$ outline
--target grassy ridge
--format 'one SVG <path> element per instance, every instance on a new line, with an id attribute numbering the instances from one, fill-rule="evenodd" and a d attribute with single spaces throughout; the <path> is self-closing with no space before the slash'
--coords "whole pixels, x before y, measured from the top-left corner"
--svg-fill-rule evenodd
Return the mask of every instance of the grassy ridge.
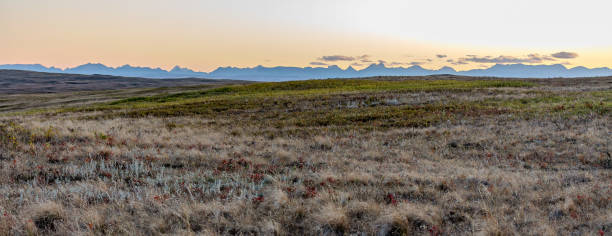
<path id="1" fill-rule="evenodd" d="M 451 109 L 455 106 L 466 106 L 459 104 L 436 104 L 419 107 L 402 104 L 393 104 L 386 95 L 391 94 L 403 94 L 413 92 L 467 92 L 475 89 L 509 87 L 533 87 L 533 83 L 518 81 L 469 81 L 447 80 L 423 80 L 389 81 L 344 79 L 298 81 L 275 83 L 264 83 L 216 88 L 201 91 L 143 97 L 135 97 L 104 104 L 100 104 L 78 109 L 65 109 L 64 111 L 80 112 L 87 111 L 106 111 L 102 118 L 123 117 L 138 117 L 155 116 L 159 117 L 193 115 L 213 117 L 220 116 L 239 116 L 250 119 L 272 119 L 277 126 L 294 125 L 299 126 L 342 125 L 363 123 L 378 120 L 389 122 L 386 126 L 420 126 L 427 125 L 439 118 L 431 118 L 441 111 Z M 352 107 L 346 103 L 359 103 L 358 107 Z"/>
<path id="2" fill-rule="evenodd" d="M 518 81 L 467 81 L 447 80 L 427 81 L 419 80 L 397 81 L 383 81 L 367 80 L 345 79 L 330 79 L 324 80 L 295 81 L 275 83 L 261 83 L 246 85 L 230 86 L 195 92 L 181 93 L 148 97 L 136 97 L 122 100 L 110 103 L 110 105 L 132 104 L 139 103 L 162 103 L 180 101 L 197 98 L 225 95 L 258 95 L 269 96 L 315 94 L 325 94 L 345 92 L 369 92 L 402 91 L 409 92 L 422 91 L 459 90 L 466 90 L 478 88 L 503 87 L 530 87 L 535 85 L 533 83 Z"/>
<path id="3" fill-rule="evenodd" d="M 360 127 L 366 129 L 400 127 L 427 127 L 443 121 L 453 121 L 465 118 L 506 114 L 527 117 L 537 114 L 576 115 L 592 113 L 609 114 L 612 109 L 612 95 L 610 91 L 557 94 L 543 91 L 531 92 L 529 96 L 524 98 L 495 98 L 497 94 L 516 95 L 511 92 L 499 90 L 489 91 L 480 91 L 480 89 L 509 87 L 528 88 L 535 86 L 533 83 L 509 80 L 503 81 L 488 80 L 470 81 L 447 80 L 413 81 L 392 81 L 331 79 L 274 83 L 264 83 L 236 86 L 230 86 L 199 91 L 146 97 L 135 97 L 104 104 L 99 104 L 77 109 L 67 109 L 63 111 L 104 111 L 104 114 L 88 115 L 86 119 L 109 119 L 117 117 L 160 117 L 197 116 L 205 118 L 221 118 L 225 120 L 246 121 L 263 126 L 304 128 L 309 127 L 332 126 L 349 128 Z M 491 97 L 472 100 L 450 100 L 446 99 L 418 104 L 404 103 L 396 99 L 410 93 L 436 93 L 440 96 L 462 94 L 467 98 L 477 91 L 481 93 L 493 93 Z"/>

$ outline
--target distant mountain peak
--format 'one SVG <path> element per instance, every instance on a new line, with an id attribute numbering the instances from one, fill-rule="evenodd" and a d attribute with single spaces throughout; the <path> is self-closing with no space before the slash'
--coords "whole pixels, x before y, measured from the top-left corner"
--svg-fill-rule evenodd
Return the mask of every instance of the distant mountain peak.
<path id="1" fill-rule="evenodd" d="M 99 63 L 87 63 L 73 68 L 69 68 L 62 71 L 64 72 L 80 74 L 106 74 L 110 73 L 114 69 L 103 64 Z"/>
<path id="2" fill-rule="evenodd" d="M 440 73 L 449 74 L 455 73 L 457 72 L 454 68 L 447 66 L 445 66 L 441 68 L 436 71 Z"/>
<path id="3" fill-rule="evenodd" d="M 169 72 L 170 73 L 194 73 L 194 71 L 190 69 L 181 67 L 177 65 L 173 67 Z"/>
<path id="4" fill-rule="evenodd" d="M 567 69 L 567 67 L 565 65 L 561 64 L 556 64 L 552 65 L 552 66 L 560 68 Z"/>
<path id="5" fill-rule="evenodd" d="M 448 66 L 435 70 L 426 69 L 417 64 L 410 67 L 388 67 L 381 61 L 370 65 L 360 70 L 356 70 L 352 65 L 343 70 L 338 65 L 330 65 L 326 67 L 289 67 L 285 66 L 267 67 L 260 65 L 250 68 L 242 68 L 229 66 L 219 67 L 210 73 L 194 71 L 190 69 L 176 65 L 169 71 L 158 68 L 142 67 L 136 67 L 128 64 L 115 68 L 99 63 L 88 63 L 71 68 L 61 69 L 53 67 L 48 67 L 38 64 L 18 64 L 0 65 L 0 69 L 25 70 L 43 72 L 78 74 L 98 74 L 118 76 L 153 78 L 185 78 L 189 77 L 200 78 L 235 79 L 261 81 L 274 81 L 333 78 L 380 76 L 420 76 L 438 74 L 448 74 L 470 76 L 481 76 L 527 78 L 577 77 L 612 76 L 612 70 L 608 68 L 588 68 L 580 66 L 569 69 L 563 64 L 544 65 L 518 64 L 496 64 L 488 68 L 463 71 L 458 71 Z"/>
<path id="6" fill-rule="evenodd" d="M 89 67 L 93 66 L 102 67 L 107 67 L 107 66 L 101 63 L 93 63 L 89 62 L 91 63 L 87 63 L 76 67 Z"/>
<path id="7" fill-rule="evenodd" d="M 373 63 L 364 69 L 365 70 L 369 68 L 387 68 L 384 63 L 380 62 L 381 63 Z"/>

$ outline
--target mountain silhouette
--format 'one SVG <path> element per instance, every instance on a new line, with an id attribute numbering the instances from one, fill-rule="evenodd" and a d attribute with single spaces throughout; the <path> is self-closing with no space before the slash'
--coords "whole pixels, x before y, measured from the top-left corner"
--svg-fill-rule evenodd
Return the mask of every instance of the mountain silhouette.
<path id="1" fill-rule="evenodd" d="M 63 70 L 58 68 L 52 67 L 46 67 L 40 64 L 7 64 L 3 65 L 0 65 L 0 69 L 22 70 L 27 71 L 45 72 L 50 73 L 59 73 L 63 72 Z"/>
<path id="2" fill-rule="evenodd" d="M 564 77 L 568 78 L 606 76 L 612 76 L 612 68 L 588 68 L 580 66 L 572 68 L 568 68 L 561 64 L 547 65 L 503 64 L 498 64 L 485 69 L 476 69 L 464 71 L 459 71 L 447 66 L 434 70 L 426 69 L 418 65 L 407 67 L 387 67 L 383 62 L 372 64 L 362 70 L 357 70 L 350 66 L 345 70 L 335 65 L 324 67 L 286 67 L 282 66 L 272 67 L 257 66 L 248 68 L 230 67 L 220 67 L 209 73 L 194 71 L 190 69 L 177 66 L 168 71 L 160 68 L 138 67 L 127 65 L 113 68 L 99 63 L 88 63 L 71 68 L 61 69 L 54 67 L 48 67 L 38 64 L 10 64 L 0 65 L 0 69 L 25 70 L 29 71 L 91 75 L 95 74 L 119 76 L 153 78 L 196 78 L 229 79 L 259 81 L 279 81 L 332 78 L 368 77 L 373 76 L 419 76 L 441 74 L 446 74 L 470 76 L 502 77 L 515 78 L 545 78 Z"/>

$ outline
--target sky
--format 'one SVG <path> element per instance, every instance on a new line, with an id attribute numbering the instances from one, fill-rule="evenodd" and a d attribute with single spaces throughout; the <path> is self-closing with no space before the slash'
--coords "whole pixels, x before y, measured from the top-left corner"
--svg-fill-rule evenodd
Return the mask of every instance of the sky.
<path id="1" fill-rule="evenodd" d="M 91 62 L 101 63 L 111 66 L 132 65 L 169 69 L 176 65 L 207 72 L 221 66 L 251 67 L 259 65 L 270 66 L 317 66 L 338 65 L 344 68 L 350 65 L 358 69 L 373 63 L 383 62 L 388 66 L 406 66 L 417 65 L 430 69 L 448 66 L 462 70 L 489 67 L 496 63 L 563 64 L 567 66 L 612 67 L 612 0 L 585 0 L 577 1 L 555 0 L 434 0 L 422 1 L 400 0 L 256 0 L 0 0 L 0 64 L 40 64 L 65 68 Z"/>

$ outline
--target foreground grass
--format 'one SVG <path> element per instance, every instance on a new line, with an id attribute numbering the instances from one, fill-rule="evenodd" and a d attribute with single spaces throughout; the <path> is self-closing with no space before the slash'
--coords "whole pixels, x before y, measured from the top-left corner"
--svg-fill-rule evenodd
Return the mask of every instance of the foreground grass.
<path id="1" fill-rule="evenodd" d="M 125 234 L 322 235 L 464 235 L 481 234 L 502 235 L 607 234 L 612 233 L 612 174 L 611 91 L 601 88 L 578 92 L 572 89 L 514 81 L 403 81 L 328 80 L 233 86 L 183 93 L 138 97 L 75 108 L 2 118 L 0 123 L 0 211 L 0 234 Z"/>

